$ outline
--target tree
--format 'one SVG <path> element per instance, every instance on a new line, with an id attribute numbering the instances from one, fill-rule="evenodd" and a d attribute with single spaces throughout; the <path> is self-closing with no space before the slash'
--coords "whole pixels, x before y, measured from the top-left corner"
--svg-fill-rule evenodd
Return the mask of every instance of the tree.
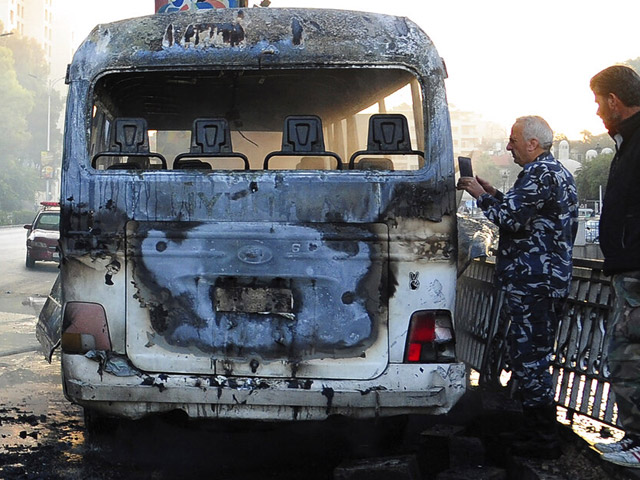
<path id="1" fill-rule="evenodd" d="M 584 162 L 582 167 L 576 173 L 575 178 L 577 186 L 580 203 L 584 203 L 589 200 L 599 199 L 600 187 L 605 188 L 607 183 L 610 166 L 614 154 L 600 154 L 591 160 Z M 612 140 L 608 134 L 594 135 L 590 132 L 586 130 L 581 132 L 582 140 L 578 147 L 585 152 L 592 149 L 599 151 L 599 148 L 609 147 L 613 149 L 614 145 Z M 628 60 L 624 63 L 633 68 L 640 73 L 640 57 Z"/>
<path id="2" fill-rule="evenodd" d="M 605 188 L 608 178 L 610 165 L 614 154 L 601 154 L 588 161 L 576 172 L 575 179 L 578 191 L 579 203 L 585 203 L 589 200 L 594 200 L 599 198 L 599 191 L 600 187 Z"/>
<path id="3" fill-rule="evenodd" d="M 635 59 L 626 60 L 628 61 L 624 62 L 627 65 L 633 68 L 637 72 L 640 74 L 640 57 L 639 57 Z"/>
<path id="4" fill-rule="evenodd" d="M 474 170 L 474 174 L 486 180 L 498 189 L 506 191 L 511 187 L 521 170 L 521 168 L 510 160 L 511 154 L 504 154 L 501 156 L 495 156 L 484 153 L 473 156 Z M 509 158 L 508 164 L 505 164 L 505 157 Z"/>
<path id="5" fill-rule="evenodd" d="M 51 122 L 49 126 L 50 130 L 50 150 L 57 153 L 60 149 L 61 141 L 61 134 L 57 128 L 56 124 L 63 106 L 59 93 L 49 87 L 49 68 L 45 60 L 44 52 L 34 39 L 11 35 L 6 38 L 5 46 L 11 49 L 15 58 L 21 59 L 14 67 L 19 84 L 34 94 L 34 107 L 28 117 L 29 129 L 33 139 L 23 151 L 19 152 L 21 158 L 28 159 L 39 166 L 41 152 L 47 150 L 47 137 L 49 114 Z M 49 99 L 49 93 L 51 93 L 51 112 L 48 111 Z"/>
<path id="6" fill-rule="evenodd" d="M 590 131 L 585 129 L 586 130 L 581 131 L 580 134 L 582 138 L 582 143 L 587 144 L 591 144 L 593 140 L 593 135 Z"/>
<path id="7" fill-rule="evenodd" d="M 17 153 L 26 148 L 31 139 L 27 118 L 34 106 L 33 94 L 23 87 L 18 81 L 14 66 L 14 58 L 12 52 L 7 48 L 0 47 L 0 91 L 2 91 L 2 102 L 0 102 L 0 141 L 0 167 L 5 159 L 18 157 Z"/>
<path id="8" fill-rule="evenodd" d="M 5 159 L 2 163 L 2 172 L 0 172 L 0 212 L 10 212 L 18 210 L 24 210 L 32 208 L 34 201 L 34 193 L 38 187 L 40 182 L 36 171 L 32 169 L 25 169 L 16 159 Z"/>
<path id="9" fill-rule="evenodd" d="M 44 180 L 40 179 L 41 164 L 41 152 L 47 149 L 47 142 L 49 101 L 51 98 L 51 113 L 50 148 L 55 159 L 60 159 L 61 136 L 55 125 L 62 107 L 60 96 L 55 92 L 51 92 L 48 78 L 49 70 L 44 53 L 36 41 L 22 37 L 18 34 L 3 36 L 0 48 L 0 88 L 2 92 L 2 102 L 0 102 L 0 137 L 0 210 L 5 212 L 33 207 L 36 190 L 44 190 Z M 0 22 L 0 33 L 3 26 Z"/>
<path id="10" fill-rule="evenodd" d="M 37 174 L 31 169 L 21 168 L 18 163 L 19 153 L 27 147 L 32 139 L 29 132 L 28 117 L 34 107 L 33 94 L 19 84 L 14 67 L 14 59 L 11 50 L 0 47 L 0 89 L 3 93 L 3 97 L 0 103 L 0 158 L 0 211 L 9 211 L 21 209 L 23 203 L 33 203 Z"/>

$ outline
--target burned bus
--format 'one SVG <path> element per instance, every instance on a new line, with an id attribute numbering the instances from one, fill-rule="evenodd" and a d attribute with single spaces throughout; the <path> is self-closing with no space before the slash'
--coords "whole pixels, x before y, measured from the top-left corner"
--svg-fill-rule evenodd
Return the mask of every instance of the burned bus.
<path id="1" fill-rule="evenodd" d="M 286 420 L 315 420 L 337 415 L 358 418 L 384 417 L 414 413 L 440 414 L 448 411 L 465 392 L 465 366 L 456 359 L 453 315 L 456 286 L 456 220 L 452 143 L 444 83 L 445 65 L 427 35 L 409 19 L 379 14 L 330 10 L 234 8 L 154 15 L 97 26 L 78 49 L 69 68 L 61 199 L 61 271 L 56 287 L 58 303 L 45 307 L 37 331 L 49 357 L 59 345 L 65 396 L 84 408 L 89 423 L 105 417 L 139 418 L 149 414 L 180 410 L 192 418 Z"/>

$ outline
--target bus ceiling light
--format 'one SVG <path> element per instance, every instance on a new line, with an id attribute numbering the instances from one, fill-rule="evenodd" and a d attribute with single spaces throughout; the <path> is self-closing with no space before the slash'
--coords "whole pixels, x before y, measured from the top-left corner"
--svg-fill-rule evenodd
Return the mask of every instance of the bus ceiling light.
<path id="1" fill-rule="evenodd" d="M 68 302 L 65 307 L 63 319 L 61 341 L 61 345 L 63 353 L 76 354 L 84 354 L 91 350 L 111 350 L 112 347 L 110 342 L 106 314 L 102 305 L 96 303 L 74 302 Z"/>
<path id="2" fill-rule="evenodd" d="M 413 313 L 410 320 L 404 359 L 405 363 L 451 362 L 455 360 L 454 341 L 452 324 L 450 312 L 443 310 L 421 310 Z"/>

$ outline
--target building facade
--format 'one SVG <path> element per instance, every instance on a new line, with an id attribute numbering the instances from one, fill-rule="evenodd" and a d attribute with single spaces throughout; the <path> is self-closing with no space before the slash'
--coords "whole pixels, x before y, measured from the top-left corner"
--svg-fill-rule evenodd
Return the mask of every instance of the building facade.
<path id="1" fill-rule="evenodd" d="M 73 33 L 66 16 L 58 7 L 59 0 L 0 0 L 0 21 L 3 25 L 3 33 L 12 34 L 34 39 L 42 48 L 45 59 L 51 71 L 50 78 L 55 79 L 64 75 L 66 65 L 70 62 L 73 51 Z"/>

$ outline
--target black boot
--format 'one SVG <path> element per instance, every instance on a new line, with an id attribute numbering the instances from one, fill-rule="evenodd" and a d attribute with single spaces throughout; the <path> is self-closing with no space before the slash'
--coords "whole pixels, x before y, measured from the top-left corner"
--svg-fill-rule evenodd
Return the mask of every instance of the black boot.
<path id="1" fill-rule="evenodd" d="M 498 433 L 498 438 L 500 442 L 506 445 L 510 445 L 514 442 L 528 441 L 534 436 L 535 424 L 535 418 L 530 415 L 525 415 L 523 411 L 522 417 L 514 419 L 511 423 L 511 429 Z"/>
<path id="2" fill-rule="evenodd" d="M 526 424 L 533 425 L 528 439 L 514 441 L 511 446 L 511 454 L 518 456 L 523 456 L 531 458 L 546 459 L 556 459 L 560 457 L 562 453 L 556 417 L 556 408 L 553 404 L 548 406 L 532 407 L 523 407 L 523 414 L 527 419 Z"/>

